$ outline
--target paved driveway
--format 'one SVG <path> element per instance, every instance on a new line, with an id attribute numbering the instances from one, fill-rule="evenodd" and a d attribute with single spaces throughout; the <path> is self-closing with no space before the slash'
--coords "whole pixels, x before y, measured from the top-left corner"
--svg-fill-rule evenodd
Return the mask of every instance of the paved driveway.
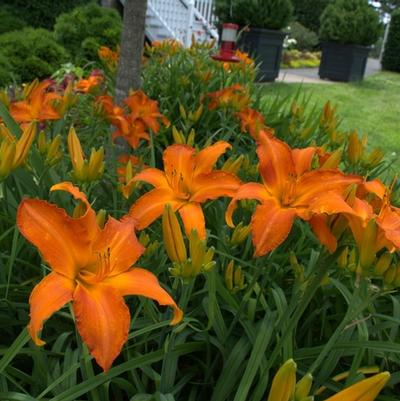
<path id="1" fill-rule="evenodd" d="M 305 83 L 317 83 L 330 84 L 335 82 L 326 79 L 322 80 L 319 77 L 318 72 L 318 68 L 302 68 L 298 69 L 281 69 L 277 82 L 296 83 L 304 82 Z M 367 64 L 365 76 L 369 76 L 375 74 L 381 70 L 380 60 L 369 58 Z"/>

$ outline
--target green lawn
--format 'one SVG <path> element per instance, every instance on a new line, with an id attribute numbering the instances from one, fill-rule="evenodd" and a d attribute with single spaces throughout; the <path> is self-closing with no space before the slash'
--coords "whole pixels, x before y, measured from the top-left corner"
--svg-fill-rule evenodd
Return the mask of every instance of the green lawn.
<path id="1" fill-rule="evenodd" d="M 296 84 L 276 83 L 265 86 L 265 94 L 274 94 L 279 93 L 283 96 L 294 94 L 302 87 L 302 94 L 311 95 L 311 104 L 316 104 L 322 108 L 323 104 L 329 99 L 338 109 L 338 113 L 343 119 L 341 127 L 346 130 L 352 130 L 356 128 L 361 132 L 368 134 L 368 147 L 381 147 L 387 154 L 397 160 L 393 152 L 400 156 L 400 74 L 383 72 L 367 78 L 361 83 L 348 84 L 344 83 L 324 84 Z M 396 160 L 396 164 L 400 167 L 400 162 Z"/>

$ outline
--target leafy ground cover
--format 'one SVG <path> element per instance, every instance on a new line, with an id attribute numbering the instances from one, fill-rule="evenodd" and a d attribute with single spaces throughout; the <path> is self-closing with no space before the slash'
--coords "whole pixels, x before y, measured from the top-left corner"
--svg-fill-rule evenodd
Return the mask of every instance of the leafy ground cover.
<path id="1" fill-rule="evenodd" d="M 298 93 L 305 97 L 310 96 L 308 107 L 312 109 L 315 105 L 320 106 L 329 100 L 337 109 L 341 118 L 341 127 L 346 130 L 353 130 L 356 126 L 360 134 L 367 133 L 369 146 L 382 148 L 388 158 L 393 159 L 398 168 L 400 164 L 398 160 L 400 153 L 400 115 L 398 111 L 400 103 L 400 74 L 384 72 L 366 78 L 362 83 L 306 84 L 294 84 L 276 83 L 264 86 L 264 95 L 277 94 L 282 97 L 289 96 L 294 96 Z"/>

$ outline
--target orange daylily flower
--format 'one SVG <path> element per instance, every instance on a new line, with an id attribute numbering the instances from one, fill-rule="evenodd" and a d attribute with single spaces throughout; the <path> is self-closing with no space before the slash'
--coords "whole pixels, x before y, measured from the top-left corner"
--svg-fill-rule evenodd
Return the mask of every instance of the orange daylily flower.
<path id="1" fill-rule="evenodd" d="M 285 143 L 276 138 L 264 134 L 259 136 L 259 142 L 257 153 L 260 161 L 259 170 L 264 183 L 247 183 L 242 185 L 228 207 L 226 218 L 228 225 L 233 226 L 232 217 L 233 212 L 239 199 L 256 199 L 262 203 L 256 207 L 251 222 L 253 241 L 255 248 L 255 256 L 261 256 L 276 248 L 287 238 L 296 217 L 307 220 L 316 214 L 331 214 L 345 212 L 352 213 L 352 209 L 345 201 L 342 195 L 343 191 L 351 184 L 363 181 L 359 176 L 348 176 L 337 170 L 311 170 L 311 163 L 317 148 L 292 149 Z"/>
<path id="2" fill-rule="evenodd" d="M 232 107 L 237 110 L 241 110 L 248 106 L 250 100 L 248 96 L 246 88 L 239 84 L 235 84 L 231 86 L 215 92 L 209 93 L 208 96 L 211 99 L 208 106 L 209 110 L 213 110 L 219 107 Z"/>
<path id="3" fill-rule="evenodd" d="M 239 58 L 240 62 L 248 66 L 249 66 L 253 67 L 255 63 L 253 59 L 250 57 L 248 53 L 240 51 L 239 49 L 236 49 L 235 54 L 236 57 Z"/>
<path id="4" fill-rule="evenodd" d="M 122 123 L 120 126 L 121 128 L 113 132 L 112 137 L 113 140 L 118 137 L 123 137 L 130 145 L 133 149 L 137 149 L 139 146 L 141 138 L 142 139 L 149 141 L 150 139 L 149 133 L 146 130 L 145 124 L 141 120 L 137 120 L 131 121 L 128 115 L 126 128 Z"/>
<path id="5" fill-rule="evenodd" d="M 400 210 L 389 203 L 390 189 L 388 189 L 378 180 L 371 180 L 373 181 L 364 182 L 357 187 L 355 191 L 351 191 L 348 196 L 347 203 L 353 208 L 351 213 L 344 212 L 341 216 L 332 216 L 316 215 L 311 218 L 310 223 L 319 240 L 326 245 L 331 252 L 335 252 L 337 245 L 337 239 L 344 231 L 349 226 L 360 252 L 365 253 L 375 254 L 383 248 L 387 248 L 391 252 L 400 247 Z M 369 235 L 371 238 L 366 242 L 370 242 L 368 251 L 365 242 Z M 368 201 L 364 198 L 369 197 Z"/>
<path id="6" fill-rule="evenodd" d="M 55 120 L 62 118 L 54 105 L 54 101 L 61 101 L 61 96 L 54 92 L 47 92 L 47 90 L 52 83 L 50 80 L 46 80 L 33 87 L 33 88 L 25 100 L 12 103 L 10 106 L 10 113 L 15 120 L 16 121 L 22 123 L 26 123 L 34 121 Z"/>
<path id="7" fill-rule="evenodd" d="M 158 133 L 160 129 L 160 120 L 167 128 L 170 124 L 169 120 L 163 115 L 159 112 L 158 105 L 157 101 L 152 100 L 148 97 L 141 91 L 133 91 L 124 101 L 128 106 L 131 110 L 131 121 L 139 120 L 143 122 L 147 128 L 152 130 L 154 133 Z"/>
<path id="8" fill-rule="evenodd" d="M 349 225 L 359 248 L 361 249 L 366 228 L 368 224 L 376 224 L 376 230 L 375 238 L 372 245 L 374 254 L 385 247 L 391 252 L 400 249 L 400 209 L 390 204 L 390 200 L 391 188 L 387 188 L 378 180 L 374 180 L 369 182 L 363 183 L 362 189 L 374 194 L 378 199 L 368 202 L 355 196 L 352 207 L 355 212 L 354 214 L 346 216 L 349 222 Z"/>
<path id="9" fill-rule="evenodd" d="M 129 124 L 123 108 L 116 105 L 114 105 L 112 97 L 108 95 L 97 96 L 96 101 L 103 109 L 110 123 L 117 127 L 120 131 L 128 131 L 128 126 Z"/>
<path id="10" fill-rule="evenodd" d="M 110 67 L 115 67 L 118 62 L 119 58 L 119 48 L 115 51 L 114 51 L 109 48 L 105 46 L 101 46 L 98 51 L 98 55 L 100 59 L 104 62 Z"/>
<path id="11" fill-rule="evenodd" d="M 162 215 L 165 204 L 169 203 L 174 211 L 179 211 L 187 234 L 190 234 L 193 229 L 197 230 L 198 235 L 203 240 L 206 236 L 204 215 L 200 204 L 208 200 L 214 199 L 225 196 L 231 197 L 235 195 L 240 183 L 239 179 L 235 175 L 218 170 L 213 170 L 214 165 L 218 159 L 230 146 L 227 142 L 220 141 L 196 153 L 194 148 L 186 145 L 176 144 L 169 146 L 163 153 L 164 171 L 154 168 L 146 168 L 134 177 L 133 181 L 144 181 L 152 184 L 155 188 L 138 199 L 131 208 L 129 213 L 136 221 L 136 226 L 139 230 L 145 228 Z"/>
<path id="12" fill-rule="evenodd" d="M 248 107 L 236 113 L 236 116 L 239 118 L 241 126 L 241 132 L 249 132 L 253 139 L 258 140 L 258 135 L 261 130 L 269 133 L 267 134 L 273 135 L 275 131 L 271 128 L 266 126 L 265 123 L 264 117 L 256 110 Z"/>
<path id="13" fill-rule="evenodd" d="M 103 81 L 104 79 L 102 75 L 91 75 L 86 79 L 82 79 L 77 82 L 75 86 L 75 90 L 82 93 L 87 93 L 91 92 L 94 88 L 98 87 Z"/>
<path id="14" fill-rule="evenodd" d="M 51 187 L 51 191 L 60 190 L 69 192 L 86 206 L 85 212 L 78 218 L 71 217 L 62 209 L 43 200 L 31 199 L 24 199 L 19 206 L 17 216 L 17 224 L 24 237 L 38 248 L 43 258 L 53 270 L 33 290 L 30 297 L 30 321 L 28 329 L 32 338 L 37 345 L 44 345 L 39 335 L 45 321 L 68 302 L 72 302 L 77 328 L 84 342 L 99 365 L 107 371 L 120 352 L 123 345 L 127 339 L 130 323 L 130 312 L 122 297 L 128 295 L 139 295 L 155 300 L 161 305 L 171 306 L 174 310 L 174 316 L 170 324 L 177 324 L 182 319 L 182 312 L 168 293 L 160 286 L 156 277 L 150 272 L 142 268 L 132 267 L 144 250 L 134 234 L 133 220 L 128 217 L 120 221 L 110 217 L 104 227 L 100 228 L 96 221 L 96 215 L 83 193 L 70 183 L 64 182 Z"/>
<path id="15" fill-rule="evenodd" d="M 118 129 L 112 133 L 112 138 L 123 137 L 134 149 L 138 148 L 141 139 L 150 140 L 150 136 L 146 131 L 145 123 L 139 119 L 132 118 L 132 115 L 126 115 L 124 109 L 113 104 L 112 96 L 107 95 L 97 97 L 97 102 L 101 105 L 106 114 L 108 121 Z"/>

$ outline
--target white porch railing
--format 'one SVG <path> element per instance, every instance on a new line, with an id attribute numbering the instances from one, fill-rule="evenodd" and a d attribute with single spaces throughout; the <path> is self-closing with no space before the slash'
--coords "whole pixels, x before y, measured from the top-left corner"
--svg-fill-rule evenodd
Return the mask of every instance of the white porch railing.
<path id="1" fill-rule="evenodd" d="M 205 41 L 213 39 L 218 40 L 218 32 L 216 28 L 216 18 L 214 12 L 214 0 L 148 0 L 148 8 L 146 16 L 146 34 L 151 41 L 167 39 L 168 38 L 178 40 L 186 46 L 190 46 L 192 36 L 199 41 Z M 120 0 L 123 5 L 125 0 Z"/>
<path id="2" fill-rule="evenodd" d="M 214 13 L 214 0 L 195 0 L 195 7 L 198 11 L 211 26 L 215 26 L 216 24 L 216 17 Z"/>
<path id="3" fill-rule="evenodd" d="M 160 21 L 169 31 L 173 33 L 172 38 L 179 40 L 186 46 L 190 45 L 192 34 L 197 40 L 218 39 L 218 33 L 216 27 L 214 26 L 215 18 L 213 11 L 213 0 L 148 0 L 148 6 L 154 13 L 158 17 Z"/>

